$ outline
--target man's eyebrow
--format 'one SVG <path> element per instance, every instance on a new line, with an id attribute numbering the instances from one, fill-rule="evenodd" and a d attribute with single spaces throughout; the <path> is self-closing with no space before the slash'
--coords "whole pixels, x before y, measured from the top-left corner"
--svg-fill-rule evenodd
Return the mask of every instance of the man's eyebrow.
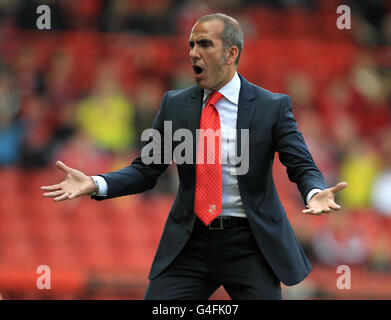
<path id="1" fill-rule="evenodd" d="M 200 39 L 196 41 L 197 44 L 202 45 L 213 45 L 213 41 L 210 39 L 202 38 L 204 39 Z M 189 45 L 192 46 L 194 45 L 194 40 L 189 40 Z"/>
<path id="2" fill-rule="evenodd" d="M 210 39 L 209 39 L 203 38 L 205 39 L 201 39 L 197 40 L 197 43 L 200 44 L 204 44 L 213 45 L 213 41 Z"/>

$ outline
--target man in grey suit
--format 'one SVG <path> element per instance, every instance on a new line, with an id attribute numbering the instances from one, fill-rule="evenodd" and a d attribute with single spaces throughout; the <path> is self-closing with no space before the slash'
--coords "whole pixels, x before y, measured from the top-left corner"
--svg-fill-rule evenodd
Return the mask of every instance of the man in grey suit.
<path id="1" fill-rule="evenodd" d="M 222 284 L 232 299 L 281 299 L 281 282 L 287 285 L 297 284 L 309 274 L 311 266 L 295 236 L 279 198 L 273 181 L 272 170 L 275 152 L 286 167 L 289 179 L 297 185 L 307 209 L 303 210 L 304 214 L 318 215 L 341 209 L 334 201 L 334 194 L 348 185 L 344 181 L 331 188 L 327 187 L 325 180 L 315 164 L 295 121 L 289 95 L 273 93 L 250 83 L 236 72 L 243 44 L 243 33 L 239 24 L 235 19 L 223 14 L 212 14 L 200 18 L 192 29 L 189 40 L 191 61 L 197 85 L 181 90 L 173 90 L 165 93 L 158 113 L 153 123 L 154 132 L 164 136 L 166 123 L 170 124 L 173 133 L 185 128 L 195 138 L 214 111 L 221 135 L 220 152 L 225 154 L 235 147 L 241 154 L 241 163 L 224 162 L 217 167 L 218 179 L 201 184 L 209 174 L 204 164 L 197 162 L 198 143 L 192 144 L 190 161 L 178 164 L 179 188 L 175 201 L 169 213 L 162 236 L 149 275 L 150 282 L 144 299 L 207 299 Z M 89 194 L 96 200 L 101 200 L 143 192 L 154 187 L 158 178 L 168 167 L 167 155 L 180 146 L 182 140 L 162 138 L 155 141 L 151 135 L 140 156 L 129 166 L 118 171 L 91 177 L 58 161 L 57 166 L 66 173 L 66 179 L 59 184 L 43 187 L 44 195 L 60 202 Z M 217 187 L 219 195 L 209 211 L 218 216 L 209 223 L 199 219 L 197 194 L 207 195 L 215 193 Z M 203 114 L 209 106 L 212 113 L 208 117 Z M 215 94 L 219 95 L 212 104 L 209 99 Z M 156 161 L 144 161 L 151 154 Z M 245 160 L 245 170 L 238 170 Z M 236 130 L 237 135 L 229 134 L 230 130 Z"/>

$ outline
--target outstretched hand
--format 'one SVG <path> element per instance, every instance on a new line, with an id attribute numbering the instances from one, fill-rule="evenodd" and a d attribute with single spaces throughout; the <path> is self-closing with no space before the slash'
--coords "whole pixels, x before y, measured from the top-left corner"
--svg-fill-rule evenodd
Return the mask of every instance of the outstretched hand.
<path id="1" fill-rule="evenodd" d="M 53 185 L 49 186 L 42 186 L 40 190 L 49 191 L 44 193 L 43 192 L 43 196 L 49 198 L 54 198 L 54 201 L 61 201 L 78 197 L 91 194 L 94 190 L 95 187 L 92 178 L 84 174 L 83 172 L 70 168 L 60 161 L 56 161 L 56 166 L 66 174 L 65 180 L 58 184 Z"/>
<path id="2" fill-rule="evenodd" d="M 331 188 L 326 189 L 318 193 L 312 197 L 308 204 L 308 209 L 303 210 L 302 213 L 306 214 L 319 215 L 332 212 L 332 210 L 337 211 L 342 207 L 335 203 L 334 199 L 336 193 L 342 190 L 348 186 L 347 182 L 341 182 Z"/>

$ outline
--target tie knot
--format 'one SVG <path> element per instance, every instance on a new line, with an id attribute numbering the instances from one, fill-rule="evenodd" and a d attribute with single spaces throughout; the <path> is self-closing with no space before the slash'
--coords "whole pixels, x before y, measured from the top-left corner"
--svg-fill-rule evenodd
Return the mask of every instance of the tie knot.
<path id="1" fill-rule="evenodd" d="M 207 104 L 212 104 L 210 105 L 216 106 L 216 104 L 223 96 L 220 92 L 216 91 L 210 93 L 209 98 L 207 102 Z"/>

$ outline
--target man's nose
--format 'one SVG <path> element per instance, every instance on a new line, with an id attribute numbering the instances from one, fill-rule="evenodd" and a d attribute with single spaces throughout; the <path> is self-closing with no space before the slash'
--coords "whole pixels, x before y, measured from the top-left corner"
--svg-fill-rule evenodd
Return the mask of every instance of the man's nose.
<path id="1" fill-rule="evenodd" d="M 200 55 L 198 50 L 194 45 L 194 47 L 190 49 L 190 53 L 189 54 L 192 61 L 194 61 L 200 59 Z"/>

